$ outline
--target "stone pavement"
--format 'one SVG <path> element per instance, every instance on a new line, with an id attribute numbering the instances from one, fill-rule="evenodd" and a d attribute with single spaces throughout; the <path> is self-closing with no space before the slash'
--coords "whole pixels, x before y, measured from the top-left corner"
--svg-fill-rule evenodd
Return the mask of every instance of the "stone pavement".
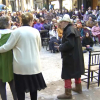
<path id="1" fill-rule="evenodd" d="M 49 52 L 51 51 L 46 51 L 45 47 L 44 49 L 43 47 L 40 53 L 41 57 L 41 62 L 42 72 L 45 80 L 47 84 L 47 88 L 44 90 L 39 91 L 38 94 L 38 100 L 57 100 L 56 96 L 60 94 L 64 93 L 64 83 L 62 79 L 61 81 L 61 72 L 62 62 L 60 53 L 54 53 L 56 54 Z M 78 94 L 74 92 L 72 92 L 73 96 L 73 99 L 71 100 L 100 100 L 100 89 L 97 85 L 97 84 L 91 86 L 89 90 L 86 87 L 86 83 L 84 83 L 82 82 L 83 87 L 81 88 L 83 88 L 83 92 L 82 94 Z M 8 99 L 6 100 L 13 100 L 12 95 L 10 91 L 9 85 L 7 83 L 7 97 Z M 87 66 L 88 62 L 88 53 L 85 53 L 84 56 L 85 63 Z M 30 100 L 30 96 L 28 92 L 26 95 L 26 99 L 24 100 Z M 100 47 L 98 46 L 94 46 L 94 50 L 100 50 Z M 74 87 L 74 80 L 72 80 L 72 87 Z M 0 99 L 1 100 L 1 97 Z"/>

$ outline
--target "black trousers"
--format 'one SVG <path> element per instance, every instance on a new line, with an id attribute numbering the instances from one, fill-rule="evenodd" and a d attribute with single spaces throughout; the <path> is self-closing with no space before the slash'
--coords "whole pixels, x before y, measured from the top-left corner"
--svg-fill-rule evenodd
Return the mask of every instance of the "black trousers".
<path id="1" fill-rule="evenodd" d="M 6 93 L 6 81 L 5 83 L 1 81 L 3 80 L 0 79 L 0 92 L 2 100 L 7 100 Z M 10 86 L 10 87 L 13 97 L 14 100 L 17 100 L 17 95 L 16 94 L 14 81 L 13 80 L 9 82 L 8 82 Z"/>
<path id="2" fill-rule="evenodd" d="M 25 100 L 25 92 L 22 92 L 18 91 L 17 94 L 18 100 Z M 30 92 L 30 94 L 31 100 L 37 100 L 37 91 L 33 92 Z"/>

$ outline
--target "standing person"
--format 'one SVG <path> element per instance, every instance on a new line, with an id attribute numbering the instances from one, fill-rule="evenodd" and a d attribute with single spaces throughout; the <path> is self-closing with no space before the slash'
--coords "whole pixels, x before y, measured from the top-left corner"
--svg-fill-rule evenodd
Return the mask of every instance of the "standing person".
<path id="1" fill-rule="evenodd" d="M 17 96 L 16 94 L 14 82 L 13 67 L 12 62 L 13 64 L 13 54 L 12 50 L 11 50 L 7 52 L 2 54 L 0 52 L 0 93 L 2 100 L 7 100 L 6 93 L 6 82 L 8 82 L 10 86 L 11 92 L 12 90 L 13 99 L 16 100 L 17 100 Z M 10 31 L 11 25 L 10 18 L 7 16 L 3 16 L 1 17 L 0 18 L 0 46 L 1 46 L 6 43 L 11 34 L 11 29 Z"/>
<path id="2" fill-rule="evenodd" d="M 39 52 L 41 48 L 41 43 L 40 34 L 38 30 L 31 27 L 33 23 L 33 15 L 30 13 L 26 13 L 21 15 L 22 19 L 23 26 L 19 28 L 18 28 L 12 32 L 10 37 L 6 43 L 2 46 L 0 48 L 0 53 L 6 52 L 12 49 L 13 49 L 13 68 L 15 83 L 16 90 L 18 98 L 18 100 L 25 100 L 25 92 L 30 92 L 31 100 L 37 100 L 37 90 L 40 90 L 45 88 L 46 86 L 44 79 L 41 72 L 40 63 L 40 56 Z"/>
<path id="3" fill-rule="evenodd" d="M 62 62 L 62 74 L 61 76 L 63 80 L 64 78 L 65 86 L 65 93 L 56 97 L 59 99 L 71 99 L 72 97 L 71 89 L 72 90 L 76 92 L 81 93 L 82 91 L 81 79 L 81 75 L 84 74 L 84 62 L 83 58 L 82 47 L 80 37 L 80 35 L 74 27 L 70 22 L 71 22 L 69 15 L 65 14 L 62 19 L 61 22 L 63 30 L 62 44 L 60 46 L 56 46 L 57 50 L 58 48 L 60 52 L 61 50 Z M 75 86 L 76 84 L 75 88 L 72 88 L 71 85 L 71 79 L 74 78 L 75 78 Z"/>

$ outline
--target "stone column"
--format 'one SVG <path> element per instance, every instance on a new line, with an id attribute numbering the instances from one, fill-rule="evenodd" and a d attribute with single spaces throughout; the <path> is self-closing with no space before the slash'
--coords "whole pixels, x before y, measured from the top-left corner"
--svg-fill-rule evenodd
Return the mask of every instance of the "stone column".
<path id="1" fill-rule="evenodd" d="M 5 0 L 5 4 L 8 8 L 9 4 L 9 0 Z"/>
<path id="2" fill-rule="evenodd" d="M 21 11 L 25 11 L 25 1 L 27 0 L 21 0 Z"/>
<path id="3" fill-rule="evenodd" d="M 16 11 L 18 11 L 18 0 L 15 0 L 15 5 L 16 9 L 15 7 Z"/>
<path id="4" fill-rule="evenodd" d="M 34 9 L 33 8 L 33 0 L 30 0 L 30 4 L 31 8 L 30 10 Z"/>
<path id="5" fill-rule="evenodd" d="M 0 0 L 0 4 L 2 4 L 2 0 Z"/>
<path id="6" fill-rule="evenodd" d="M 20 6 L 21 1 L 19 0 L 18 0 L 18 11 L 22 9 L 20 7 L 21 5 Z"/>

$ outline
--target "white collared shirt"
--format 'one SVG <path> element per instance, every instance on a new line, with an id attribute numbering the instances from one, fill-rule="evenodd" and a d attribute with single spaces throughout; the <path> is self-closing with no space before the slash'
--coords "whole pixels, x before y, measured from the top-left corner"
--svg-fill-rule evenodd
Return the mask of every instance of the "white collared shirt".
<path id="1" fill-rule="evenodd" d="M 50 36 L 50 40 L 52 37 L 56 37 L 58 40 L 58 32 L 53 30 L 50 30 L 49 32 Z"/>

